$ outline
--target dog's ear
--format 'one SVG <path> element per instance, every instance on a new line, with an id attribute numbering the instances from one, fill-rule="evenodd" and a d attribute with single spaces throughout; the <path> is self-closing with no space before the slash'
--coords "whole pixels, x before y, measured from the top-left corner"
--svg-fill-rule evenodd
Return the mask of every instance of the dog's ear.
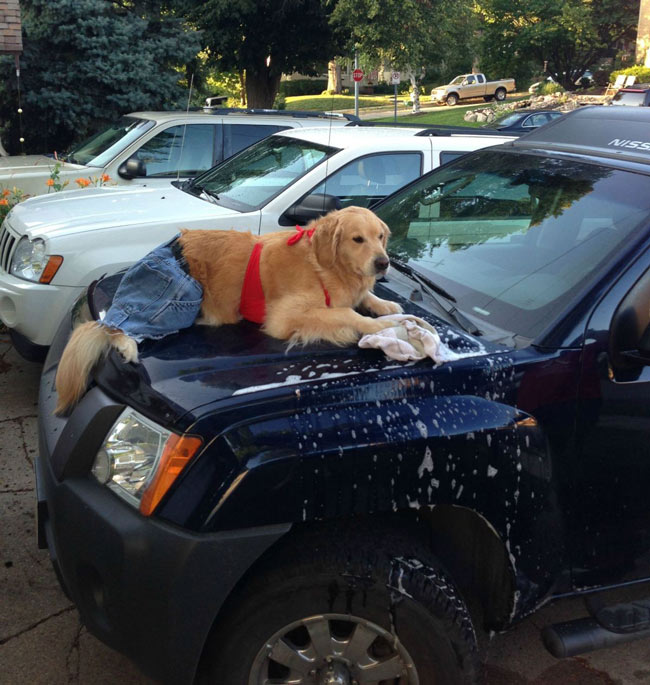
<path id="1" fill-rule="evenodd" d="M 383 230 L 382 243 L 384 248 L 386 248 L 388 239 L 391 234 L 391 232 L 387 224 L 386 224 L 382 221 L 378 219 L 381 225 Z"/>
<path id="2" fill-rule="evenodd" d="M 340 215 L 337 210 L 319 219 L 314 222 L 316 227 L 312 237 L 312 243 L 317 261 L 324 268 L 331 269 L 334 265 L 337 257 L 337 253 L 343 229 Z"/>

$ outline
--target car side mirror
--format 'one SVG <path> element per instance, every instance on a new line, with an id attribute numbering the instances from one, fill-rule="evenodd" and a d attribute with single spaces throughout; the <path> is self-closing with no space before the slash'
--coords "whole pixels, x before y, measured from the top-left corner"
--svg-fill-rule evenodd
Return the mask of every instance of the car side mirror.
<path id="1" fill-rule="evenodd" d="M 306 224 L 310 221 L 318 218 L 336 209 L 341 209 L 342 205 L 338 197 L 326 194 L 315 193 L 305 197 L 298 203 L 288 209 L 282 216 L 280 220 L 280 225 Z"/>
<path id="2" fill-rule="evenodd" d="M 639 341 L 637 348 L 632 350 L 626 350 L 620 353 L 626 360 L 640 366 L 650 366 L 650 323 L 643 333 Z"/>
<path id="3" fill-rule="evenodd" d="M 118 167 L 118 174 L 123 178 L 129 180 L 138 177 L 146 177 L 147 173 L 145 162 L 135 157 L 131 157 Z"/>

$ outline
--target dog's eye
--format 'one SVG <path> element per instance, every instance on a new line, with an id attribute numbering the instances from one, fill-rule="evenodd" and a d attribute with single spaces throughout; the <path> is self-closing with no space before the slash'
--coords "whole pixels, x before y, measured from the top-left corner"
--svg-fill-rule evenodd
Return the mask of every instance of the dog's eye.
<path id="1" fill-rule="evenodd" d="M 362 243 L 364 242 L 364 238 L 360 236 L 357 236 L 352 239 L 357 243 Z"/>

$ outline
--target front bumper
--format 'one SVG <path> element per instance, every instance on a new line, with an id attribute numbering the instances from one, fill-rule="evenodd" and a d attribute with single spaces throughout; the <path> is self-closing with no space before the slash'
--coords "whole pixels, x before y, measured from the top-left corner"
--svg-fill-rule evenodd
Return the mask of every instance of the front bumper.
<path id="1" fill-rule="evenodd" d="M 85 287 L 48 285 L 23 280 L 0 270 L 0 319 L 7 327 L 14 329 L 31 343 L 44 346 L 50 345 L 62 318 L 70 309 L 73 303 L 83 291 Z"/>
<path id="2" fill-rule="evenodd" d="M 48 368 L 49 358 L 41 382 L 39 405 L 39 453 L 35 463 L 37 489 L 39 545 L 49 547 L 53 564 L 64 590 L 77 606 L 83 622 L 95 636 L 132 659 L 148 674 L 166 683 L 189 683 L 193 681 L 205 640 L 222 604 L 240 578 L 271 544 L 281 537 L 289 527 L 284 525 L 209 534 L 202 534 L 185 530 L 163 521 L 145 517 L 96 481 L 89 473 L 91 463 L 110 426 L 123 407 L 113 402 L 97 387 L 90 390 L 67 420 L 52 415 L 56 397 L 53 385 L 55 366 Z"/>

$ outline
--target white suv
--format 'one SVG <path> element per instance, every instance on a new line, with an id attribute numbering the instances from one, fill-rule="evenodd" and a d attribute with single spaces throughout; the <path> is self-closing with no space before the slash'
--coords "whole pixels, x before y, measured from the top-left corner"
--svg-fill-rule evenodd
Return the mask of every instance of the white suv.
<path id="1" fill-rule="evenodd" d="M 165 185 L 172 179 L 192 177 L 207 170 L 251 144 L 278 131 L 293 128 L 346 125 L 357 117 L 321 112 L 294 112 L 283 110 L 206 109 L 201 111 L 139 112 L 128 114 L 60 157 L 59 178 L 73 188 L 75 179 L 82 178 L 96 183 L 105 175 L 110 176 L 110 184 L 156 186 Z M 54 158 L 42 155 L 0 157 L 0 189 L 17 187 L 30 196 L 48 193 L 47 182 L 57 162 Z"/>
<path id="2" fill-rule="evenodd" d="M 51 342 L 62 317 L 83 289 L 95 279 L 127 267 L 154 247 L 174 236 L 181 228 L 246 230 L 259 234 L 304 223 L 336 207 L 355 205 L 368 207 L 428 171 L 467 152 L 513 139 L 509 137 L 480 134 L 440 135 L 440 130 L 361 127 L 283 131 L 255 144 L 190 182 L 168 182 L 165 187 L 132 189 L 104 187 L 65 192 L 30 199 L 14 207 L 0 229 L 0 319 L 9 327 L 15 346 L 23 355 L 36 359 Z"/>

